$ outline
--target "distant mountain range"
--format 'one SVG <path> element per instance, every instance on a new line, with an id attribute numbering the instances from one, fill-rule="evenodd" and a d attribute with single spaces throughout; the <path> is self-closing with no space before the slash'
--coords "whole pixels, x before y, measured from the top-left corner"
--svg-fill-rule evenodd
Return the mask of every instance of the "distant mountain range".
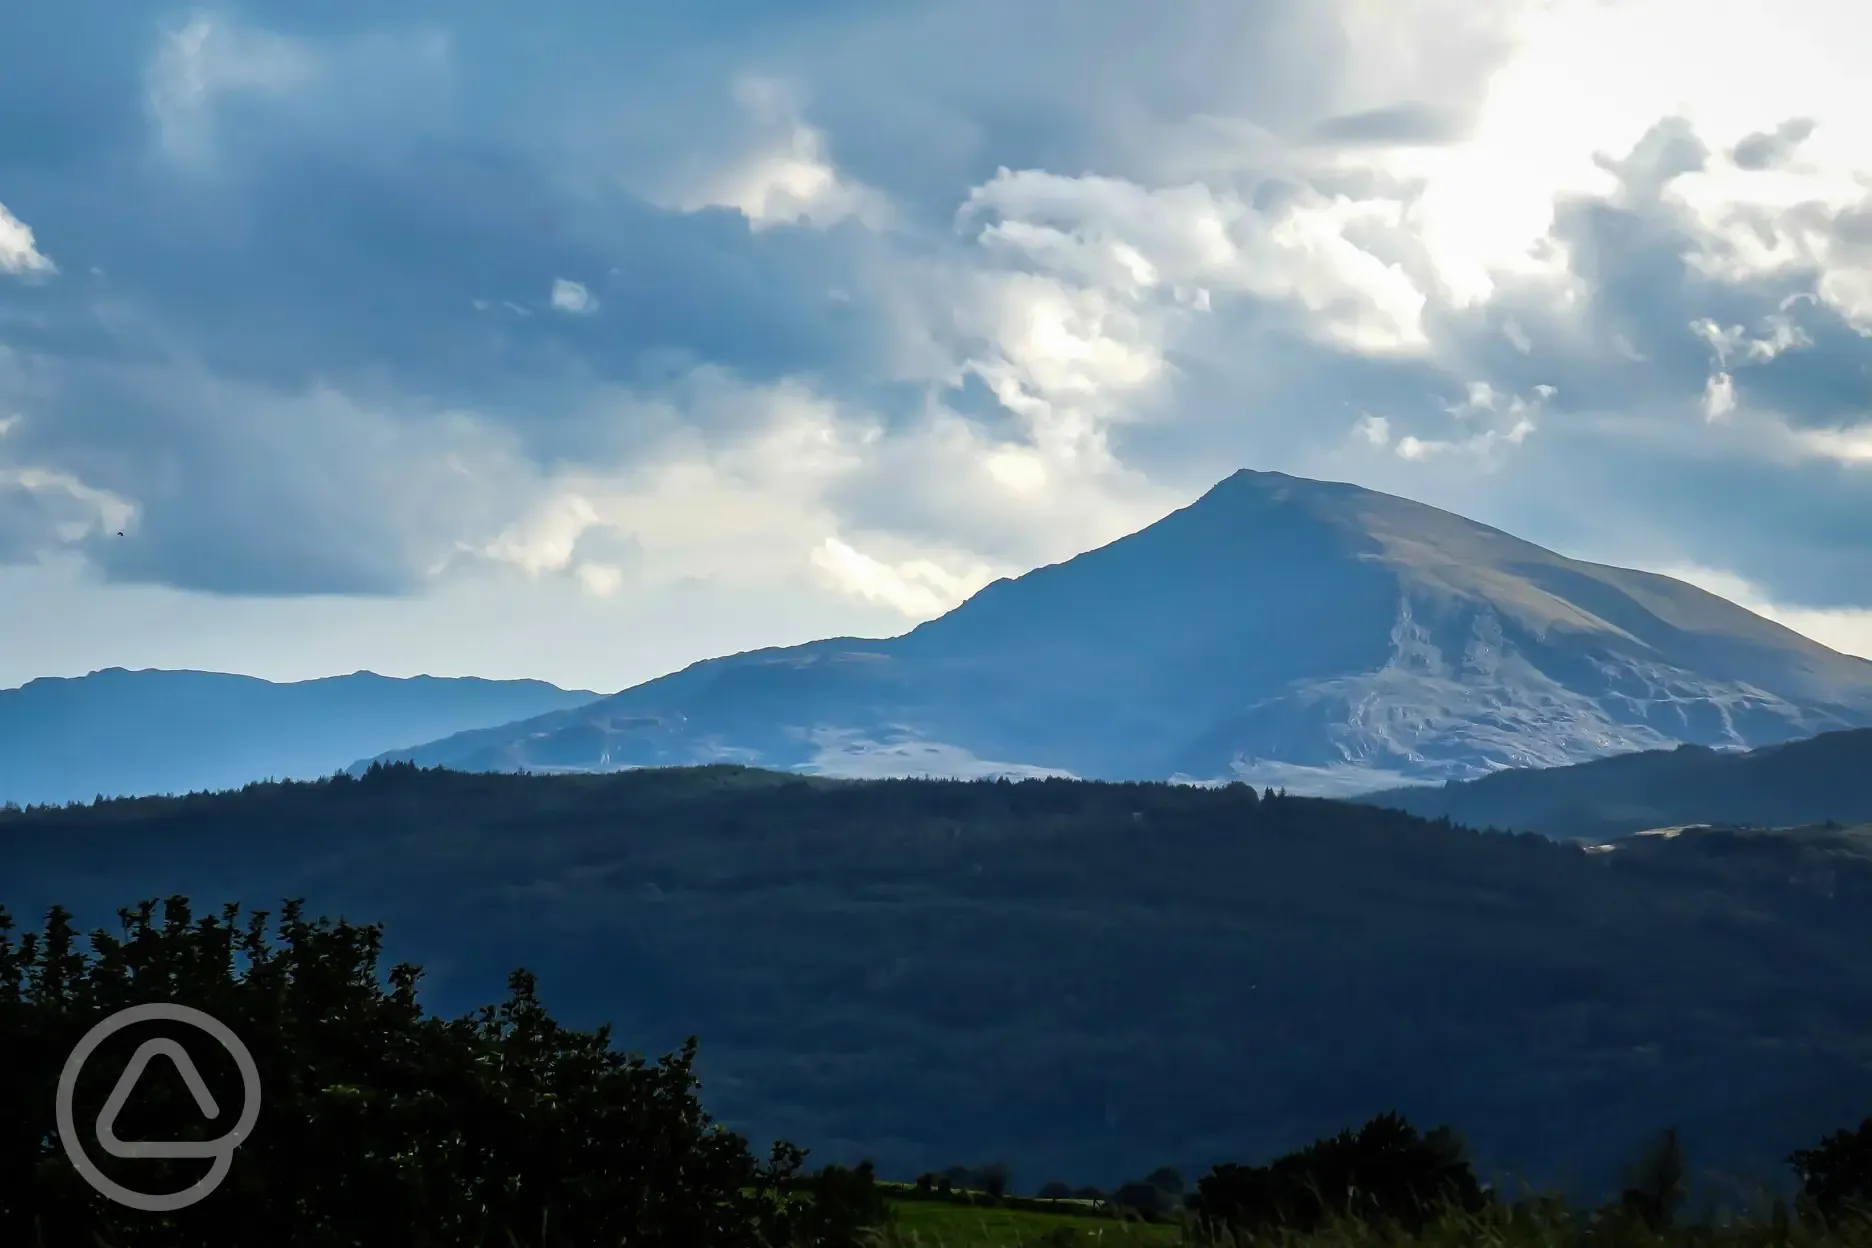
<path id="1" fill-rule="evenodd" d="M 0 801 L 24 804 L 88 801 L 96 797 L 232 789 L 261 778 L 313 778 L 337 771 L 360 756 L 594 701 L 599 695 L 530 680 L 499 681 L 474 678 L 390 678 L 367 672 L 290 684 L 214 672 L 111 668 L 75 678 L 43 678 L 0 692 Z"/>
<path id="2" fill-rule="evenodd" d="M 1349 485 L 1243 470 L 1147 529 L 1076 558 L 991 585 L 951 612 L 890 640 L 835 639 L 708 660 L 601 700 L 374 756 L 466 770 L 604 771 L 637 766 L 726 762 L 836 776 L 1070 775 L 1106 779 L 1243 780 L 1324 795 L 1481 777 L 1504 768 L 1550 767 L 1680 745 L 1751 747 L 1872 723 L 1872 662 L 1838 653 L 1711 594 L 1667 577 L 1577 561 L 1431 506 Z"/>
<path id="3" fill-rule="evenodd" d="M 1602 841 L 1646 830 L 1700 824 L 1747 824 L 1782 827 L 1827 822 L 1872 824 L 1872 728 L 1836 732 L 1747 751 L 1720 751 L 1691 745 L 1608 758 L 1560 768 L 1506 772 L 1436 788 L 1417 787 L 1372 793 L 1357 800 L 1432 818 L 1445 816 L 1462 825 L 1536 832 L 1559 838 Z"/>

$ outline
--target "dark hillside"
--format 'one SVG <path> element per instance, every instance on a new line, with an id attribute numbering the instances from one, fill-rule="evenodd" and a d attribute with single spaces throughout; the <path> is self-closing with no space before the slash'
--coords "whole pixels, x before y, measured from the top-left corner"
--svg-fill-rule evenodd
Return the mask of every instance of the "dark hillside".
<path id="1" fill-rule="evenodd" d="M 494 1000 L 513 965 L 537 970 L 543 995 L 574 1024 L 613 1019 L 627 1048 L 665 1052 L 697 1033 L 710 1109 L 755 1137 L 811 1140 L 821 1161 L 870 1155 L 896 1176 L 989 1156 L 1017 1159 L 1020 1171 L 1110 1183 L 1170 1162 L 1189 1174 L 1219 1159 L 1267 1156 L 1393 1107 L 1417 1121 L 1462 1123 L 1481 1158 L 1536 1176 L 1600 1184 L 1659 1123 L 1678 1124 L 1697 1162 L 1774 1177 L 1785 1152 L 1836 1126 L 1842 1104 L 1872 1105 L 1872 863 L 1853 843 L 1810 849 L 1828 870 L 1791 870 L 1776 854 L 1726 854 L 1722 840 L 1690 835 L 1627 854 L 1442 825 L 1376 807 L 1224 789 L 1069 782 L 824 781 L 727 767 L 546 778 L 397 769 L 344 780 L 0 816 L 0 903 L 24 915 L 61 900 L 95 923 L 132 897 L 187 892 L 201 907 L 301 895 L 319 912 L 388 923 L 391 956 L 426 962 L 438 1010 Z"/>
<path id="2" fill-rule="evenodd" d="M 1447 817 L 1463 823 L 1520 829 L 1568 839 L 1604 840 L 1642 830 L 1699 823 L 1728 823 L 1782 826 L 1832 821 L 1872 821 L 1872 728 L 1841 731 L 1745 751 L 1722 751 L 1687 745 L 1672 750 L 1635 753 L 1563 767 L 1504 771 L 1484 778 L 1441 786 L 1386 790 L 1356 799 L 1432 818 Z"/>

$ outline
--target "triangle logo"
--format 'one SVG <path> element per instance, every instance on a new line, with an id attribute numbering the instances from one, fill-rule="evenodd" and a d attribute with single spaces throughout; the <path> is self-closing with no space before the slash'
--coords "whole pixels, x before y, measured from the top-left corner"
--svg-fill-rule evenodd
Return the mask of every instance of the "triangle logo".
<path id="1" fill-rule="evenodd" d="M 157 1038 L 146 1041 L 137 1048 L 103 1106 L 97 1122 L 98 1140 L 104 1151 L 119 1158 L 206 1158 L 226 1152 L 226 1139 L 210 1141 L 122 1141 L 115 1134 L 116 1120 L 148 1065 L 157 1056 L 168 1057 L 205 1118 L 212 1120 L 219 1116 L 219 1108 L 188 1052 L 175 1039 Z"/>

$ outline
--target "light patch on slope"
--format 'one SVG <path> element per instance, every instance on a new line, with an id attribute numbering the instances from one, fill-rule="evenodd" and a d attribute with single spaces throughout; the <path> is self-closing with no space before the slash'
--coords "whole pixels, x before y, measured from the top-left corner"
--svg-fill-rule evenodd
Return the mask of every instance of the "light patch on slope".
<path id="1" fill-rule="evenodd" d="M 1032 765 L 981 759 L 963 747 L 924 740 L 908 729 L 887 730 L 882 740 L 858 730 L 819 728 L 808 734 L 815 751 L 810 761 L 791 769 L 801 773 L 848 779 L 885 778 L 989 779 L 1063 778 L 1078 779 L 1072 772 Z"/>
<path id="2" fill-rule="evenodd" d="M 1393 655 L 1383 667 L 1368 673 L 1303 684 L 1248 708 L 1250 716 L 1321 719 L 1334 749 L 1347 766 L 1384 771 L 1407 769 L 1419 780 L 1472 779 L 1504 768 L 1559 766 L 1624 752 L 1671 748 L 1685 740 L 1650 725 L 1714 712 L 1730 744 L 1747 745 L 1734 723 L 1745 712 L 1773 714 L 1799 734 L 1849 725 L 1815 719 L 1783 700 L 1746 685 L 1712 680 L 1642 658 L 1611 652 L 1593 660 L 1605 688 L 1593 696 L 1559 684 L 1526 659 L 1505 637 L 1493 612 L 1474 615 L 1460 656 L 1449 654 L 1437 636 L 1414 616 L 1408 601 L 1402 604 L 1392 634 Z M 1241 755 L 1232 764 L 1243 779 L 1267 761 Z"/>
<path id="3" fill-rule="evenodd" d="M 1227 781 L 1238 781 L 1261 788 L 1284 790 L 1295 795 L 1328 798 L 1346 798 L 1383 790 L 1413 786 L 1431 786 L 1441 782 L 1397 770 L 1346 763 L 1327 766 L 1310 766 L 1257 758 L 1239 758 L 1231 765 Z"/>

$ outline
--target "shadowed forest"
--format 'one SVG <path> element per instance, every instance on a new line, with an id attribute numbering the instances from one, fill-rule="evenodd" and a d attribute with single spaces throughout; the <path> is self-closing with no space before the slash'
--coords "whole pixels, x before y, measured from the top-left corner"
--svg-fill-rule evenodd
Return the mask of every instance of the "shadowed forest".
<path id="1" fill-rule="evenodd" d="M 1596 1208 L 1574 1208 L 1553 1194 L 1504 1192 L 1478 1181 L 1461 1134 L 1442 1126 L 1423 1133 L 1393 1112 L 1264 1162 L 1215 1164 L 1191 1186 L 1170 1166 L 1107 1191 L 1050 1181 L 1032 1198 L 1015 1195 L 1008 1166 L 956 1167 L 903 1184 L 879 1184 L 871 1161 L 806 1169 L 807 1149 L 778 1140 L 763 1155 L 701 1107 L 694 1037 L 653 1063 L 614 1047 L 608 1029 L 570 1030 L 551 1017 L 529 972 L 513 972 L 504 1001 L 452 1020 L 424 1013 L 417 966 L 381 967 L 382 929 L 308 918 L 290 901 L 269 933 L 267 913 L 197 915 L 179 898 L 120 911 L 120 931 L 81 937 L 61 908 L 15 941 L 9 915 L 0 918 L 0 1190 L 0 1226 L 11 1243 L 217 1248 L 222 1245 L 509 1244 L 842 1248 L 901 1243 L 1225 1243 L 1289 1237 L 1646 1244 L 1684 1228 L 1691 1243 L 1865 1242 L 1872 1224 L 1872 1117 L 1785 1158 L 1799 1185 L 1793 1200 L 1768 1199 L 1753 1224 L 1713 1205 L 1703 1222 L 1684 1226 L 1691 1177 L 1677 1132 L 1667 1129 L 1635 1158 L 1616 1197 Z M 217 1190 L 181 1211 L 125 1213 L 82 1183 L 61 1145 L 51 1109 L 66 1053 L 111 1012 L 153 1000 L 180 1002 L 230 1023 L 253 1058 L 262 1091 L 261 1116 Z M 114 1124 L 120 1139 L 210 1139 L 221 1132 L 174 1081 L 144 1077 Z M 135 1031 L 128 1028 L 105 1042 L 74 1086 L 74 1121 L 94 1123 Z M 201 1161 L 140 1159 L 116 1178 L 148 1193 L 186 1189 Z M 216 1104 L 241 1103 L 237 1078 L 210 1064 Z"/>
<path id="2" fill-rule="evenodd" d="M 799 1140 L 815 1158 L 905 1181 L 999 1160 L 1025 1192 L 1049 1182 L 1109 1195 L 1160 1170 L 1201 1177 L 1229 1163 L 1257 1166 L 1382 1115 L 1462 1127 L 1464 1165 L 1501 1193 L 1524 1181 L 1592 1207 L 1620 1201 L 1631 1165 L 1671 1127 L 1682 1151 L 1686 1192 L 1796 1192 L 1789 1156 L 1858 1121 L 1872 1099 L 1872 855 L 1863 830 L 1825 826 L 1770 832 L 1709 828 L 1598 852 L 1537 837 L 1477 831 L 1376 808 L 1253 791 L 1071 782 L 823 781 L 727 767 L 551 778 L 420 771 L 405 765 L 334 780 L 0 814 L 7 870 L 0 901 L 21 917 L 69 906 L 73 935 L 47 934 L 0 972 L 13 1044 L 68 1045 L 116 999 L 177 999 L 178 971 L 133 975 L 75 933 L 101 925 L 154 959 L 213 937 L 193 918 L 126 929 L 115 912 L 127 899 L 183 893 L 211 913 L 220 903 L 306 897 L 308 911 L 375 927 L 285 928 L 277 939 L 320 942 L 311 992 L 359 992 L 356 1009 L 258 1016 L 245 988 L 259 945 L 197 959 L 201 999 L 247 1013 L 289 1066 L 330 1039 L 338 1073 L 292 1077 L 293 1096 L 356 1098 L 360 1123 L 409 1113 L 407 1131 L 466 1131 L 433 1102 L 471 1103 L 430 1079 L 426 1044 L 462 1063 L 528 1019 L 582 1053 L 551 1078 L 598 1079 L 618 1051 L 676 1053 L 675 1066 L 618 1067 L 621 1089 L 701 1078 L 710 1111 L 747 1141 Z M 721 1191 L 781 1191 L 807 1172 L 763 1147 L 722 1161 Z M 425 1037 L 396 1058 L 356 1039 L 406 1025 Z M 378 954 L 425 966 L 422 1015 L 409 973 L 369 972 Z M 42 1136 L 8 1154 L 12 1164 L 58 1165 Z M 430 1159 L 421 1182 L 460 1187 L 455 1161 Z M 438 1023 L 504 997 L 509 1004 L 478 1023 Z M 933 1181 L 924 1203 L 904 1188 L 891 1207 L 938 1207 Z M 615 1154 L 644 1124 L 621 1110 Z M 56 1078 L 56 1061 L 42 1053 L 33 1078 Z M 1450 1139 L 1410 1136 L 1443 1157 Z M 612 1023 L 603 1043 L 574 1031 Z"/>

